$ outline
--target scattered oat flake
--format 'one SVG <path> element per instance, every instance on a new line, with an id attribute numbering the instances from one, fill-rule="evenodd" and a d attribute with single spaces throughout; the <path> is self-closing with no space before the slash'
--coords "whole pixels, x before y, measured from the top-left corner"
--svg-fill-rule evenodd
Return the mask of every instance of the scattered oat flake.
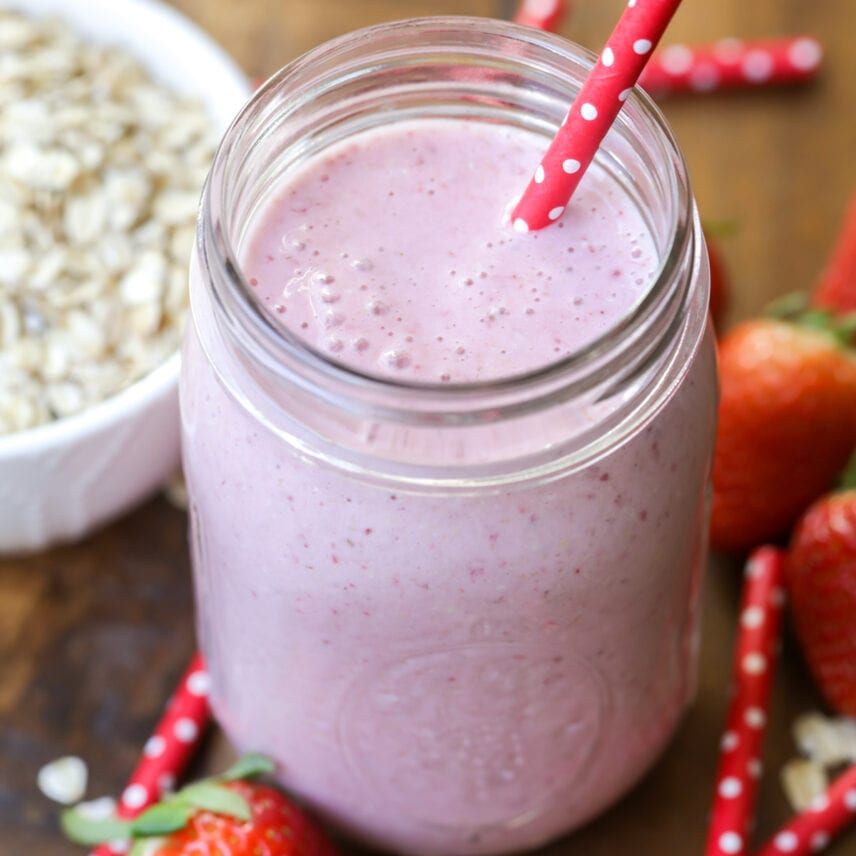
<path id="1" fill-rule="evenodd" d="M 856 723 L 845 718 L 836 719 L 828 718 L 819 713 L 809 713 L 798 717 L 793 726 L 793 735 L 800 752 L 823 767 L 828 768 L 851 761 L 856 750 Z"/>
<path id="2" fill-rule="evenodd" d="M 800 758 L 787 762 L 781 772 L 782 785 L 789 802 L 795 812 L 801 812 L 807 809 L 815 799 L 822 795 L 828 786 L 827 776 L 824 768 L 814 761 Z"/>
<path id="3" fill-rule="evenodd" d="M 38 771 L 37 784 L 42 793 L 48 798 L 65 805 L 71 805 L 81 800 L 85 793 L 88 775 L 86 764 L 81 758 L 74 756 L 65 756 L 47 764 Z"/>
<path id="4" fill-rule="evenodd" d="M 115 799 L 105 796 L 85 802 L 82 802 L 77 805 L 75 810 L 82 816 L 88 819 L 95 820 L 103 820 L 111 817 L 115 814 L 117 805 Z"/>

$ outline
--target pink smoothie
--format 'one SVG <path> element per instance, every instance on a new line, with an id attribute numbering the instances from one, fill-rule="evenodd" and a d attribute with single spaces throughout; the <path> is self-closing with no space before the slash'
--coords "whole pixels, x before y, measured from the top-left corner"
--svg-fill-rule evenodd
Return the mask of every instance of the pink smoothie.
<path id="1" fill-rule="evenodd" d="M 423 120 L 350 139 L 311 164 L 272 200 L 248 241 L 244 257 L 245 272 L 263 302 L 280 322 L 313 345 L 358 370 L 409 380 L 440 383 L 494 379 L 538 368 L 579 349 L 615 324 L 647 289 L 660 262 L 641 215 L 624 193 L 593 170 L 566 216 L 553 228 L 523 237 L 501 226 L 504 212 L 543 153 L 543 140 L 519 130 L 476 123 Z"/>
<path id="2" fill-rule="evenodd" d="M 187 339 L 182 393 L 186 471 L 190 487 L 201 643 L 212 670 L 214 711 L 238 746 L 264 752 L 278 760 L 282 782 L 345 831 L 399 852 L 434 854 L 495 853 L 529 848 L 580 824 L 623 793 L 661 753 L 693 690 L 697 591 L 704 550 L 704 498 L 713 428 L 713 352 L 708 338 L 694 344 L 664 403 L 623 443 L 565 474 L 492 486 L 427 487 L 364 475 L 313 457 L 262 425 L 212 368 L 218 346 L 201 307 L 205 285 L 196 266 L 191 284 L 196 328 Z M 400 380 L 449 385 L 502 378 L 544 366 L 585 346 L 620 321 L 645 294 L 661 261 L 643 215 L 617 183 L 596 166 L 587 174 L 565 218 L 542 232 L 520 236 L 503 223 L 503 211 L 539 159 L 543 138 L 502 126 L 450 120 L 418 120 L 359 134 L 315 157 L 266 198 L 240 247 L 244 275 L 272 318 L 317 350 L 359 372 Z M 568 425 L 598 424 L 618 402 L 606 401 L 571 412 Z"/>

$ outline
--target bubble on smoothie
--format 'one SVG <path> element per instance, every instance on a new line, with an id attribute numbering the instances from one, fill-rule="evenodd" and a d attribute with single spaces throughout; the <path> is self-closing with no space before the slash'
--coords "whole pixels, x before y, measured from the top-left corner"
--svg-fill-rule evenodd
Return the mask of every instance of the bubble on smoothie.
<path id="1" fill-rule="evenodd" d="M 297 251 L 298 252 L 303 251 L 306 247 L 305 241 L 290 234 L 282 235 L 281 244 L 281 249 L 285 252 Z"/>
<path id="2" fill-rule="evenodd" d="M 411 358 L 407 351 L 400 349 L 395 348 L 385 351 L 381 356 L 381 364 L 392 369 L 403 369 L 408 367 L 411 363 Z"/>
<path id="3" fill-rule="evenodd" d="M 366 351 L 370 346 L 369 340 L 364 337 L 359 337 L 353 341 L 353 347 L 356 351 L 361 353 Z"/>
<path id="4" fill-rule="evenodd" d="M 338 327 L 343 325 L 345 321 L 345 317 L 343 313 L 331 310 L 328 310 L 324 316 L 324 326 L 328 329 Z"/>
<path id="5" fill-rule="evenodd" d="M 370 258 L 356 258 L 351 262 L 351 266 L 356 270 L 360 272 L 368 272 L 373 270 L 374 265 Z"/>
<path id="6" fill-rule="evenodd" d="M 322 302 L 329 304 L 333 304 L 339 302 L 342 296 L 336 291 L 327 286 L 326 286 L 321 289 L 320 294 Z"/>
<path id="7" fill-rule="evenodd" d="M 384 302 L 376 299 L 371 299 L 366 305 L 367 310 L 373 315 L 378 316 L 386 315 L 388 308 Z"/>
<path id="8" fill-rule="evenodd" d="M 322 271 L 318 271 L 312 275 L 312 282 L 317 285 L 329 285 L 335 282 L 335 277 L 328 273 Z"/>
<path id="9" fill-rule="evenodd" d="M 324 345 L 327 350 L 333 353 L 340 353 L 344 348 L 344 343 L 340 338 L 331 337 L 326 339 Z"/>

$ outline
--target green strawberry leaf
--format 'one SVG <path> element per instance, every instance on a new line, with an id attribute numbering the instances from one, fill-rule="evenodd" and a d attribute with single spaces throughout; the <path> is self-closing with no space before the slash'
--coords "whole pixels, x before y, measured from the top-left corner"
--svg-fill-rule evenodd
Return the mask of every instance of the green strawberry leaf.
<path id="1" fill-rule="evenodd" d="M 236 763 L 222 774 L 216 777 L 217 780 L 225 782 L 246 779 L 266 773 L 271 773 L 276 769 L 273 761 L 262 755 L 255 753 L 249 753 L 240 758 Z"/>
<path id="2" fill-rule="evenodd" d="M 791 292 L 780 297 L 774 300 L 765 307 L 764 314 L 768 317 L 781 320 L 793 320 L 797 318 L 807 311 L 809 307 L 809 302 L 808 295 L 803 292 Z"/>
<path id="3" fill-rule="evenodd" d="M 249 821 L 252 817 L 252 812 L 249 804 L 241 795 L 230 789 L 210 781 L 201 781 L 183 788 L 172 798 L 177 805 L 186 806 L 192 809 L 201 809 L 229 816 L 242 821 Z"/>
<path id="4" fill-rule="evenodd" d="M 60 820 L 62 831 L 74 843 L 86 846 L 92 846 L 105 842 L 118 839 L 125 839 L 130 837 L 130 824 L 116 817 L 100 818 L 89 817 L 75 807 L 62 812 Z"/>
<path id="5" fill-rule="evenodd" d="M 156 856 L 160 851 L 166 841 L 166 837 L 150 837 L 143 839 L 137 839 L 132 846 L 128 856 Z"/>
<path id="6" fill-rule="evenodd" d="M 168 801 L 156 804 L 150 807 L 131 822 L 131 831 L 134 836 L 145 836 L 166 835 L 184 828 L 195 810 L 190 806 L 171 799 Z"/>
<path id="7" fill-rule="evenodd" d="M 728 238 L 738 233 L 740 228 L 738 221 L 734 218 L 721 220 L 713 220 L 703 219 L 702 224 L 705 234 L 715 238 Z"/>
<path id="8" fill-rule="evenodd" d="M 856 451 L 854 451 L 839 478 L 837 487 L 841 491 L 848 491 L 856 489 Z"/>

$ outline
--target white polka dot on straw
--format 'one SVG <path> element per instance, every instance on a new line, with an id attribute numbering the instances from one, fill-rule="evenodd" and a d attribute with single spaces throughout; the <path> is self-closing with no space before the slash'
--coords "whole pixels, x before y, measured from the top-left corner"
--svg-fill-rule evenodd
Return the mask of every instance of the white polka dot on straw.
<path id="1" fill-rule="evenodd" d="M 199 732 L 196 724 L 193 720 L 186 718 L 181 718 L 175 722 L 173 732 L 177 740 L 184 743 L 192 743 L 197 737 Z"/>
<path id="2" fill-rule="evenodd" d="M 819 852 L 825 849 L 830 842 L 830 837 L 825 831 L 818 831 L 811 836 L 810 843 L 811 847 L 814 852 Z"/>
<path id="3" fill-rule="evenodd" d="M 580 161 L 575 159 L 567 159 L 563 161 L 562 168 L 564 172 L 569 174 L 573 174 L 579 171 L 581 167 Z"/>
<path id="4" fill-rule="evenodd" d="M 784 831 L 777 835 L 774 840 L 775 847 L 782 853 L 791 853 L 795 851 L 799 845 L 799 841 L 795 833 L 791 831 Z"/>
<path id="5" fill-rule="evenodd" d="M 632 92 L 632 88 L 623 89 L 619 94 L 618 98 L 620 102 L 625 102 Z"/>
<path id="6" fill-rule="evenodd" d="M 165 793 L 171 792 L 175 789 L 176 783 L 176 777 L 171 773 L 164 773 L 158 777 L 158 788 L 162 796 Z"/>
<path id="7" fill-rule="evenodd" d="M 829 799 L 826 794 L 820 794 L 812 800 L 809 806 L 809 810 L 816 813 L 821 813 L 826 811 L 830 807 Z"/>
<path id="8" fill-rule="evenodd" d="M 738 854 L 742 852 L 743 848 L 743 842 L 740 835 L 732 831 L 726 831 L 718 838 L 718 844 L 719 848 L 723 854 Z"/>
<path id="9" fill-rule="evenodd" d="M 763 572 L 763 564 L 756 559 L 750 558 L 745 567 L 744 572 L 744 577 L 748 579 L 757 579 Z"/>
<path id="10" fill-rule="evenodd" d="M 757 652 L 748 654 L 743 658 L 742 665 L 743 671 L 749 674 L 755 675 L 763 673 L 767 667 L 767 660 L 763 655 Z"/>
<path id="11" fill-rule="evenodd" d="M 137 783 L 128 786 L 124 791 L 120 800 L 130 809 L 138 809 L 147 803 L 149 799 L 149 795 L 147 789 L 141 784 Z"/>
<path id="12" fill-rule="evenodd" d="M 752 50 L 747 53 L 742 62 L 742 69 L 744 74 L 749 81 L 756 83 L 764 82 L 770 78 L 772 74 L 774 65 L 772 57 L 766 51 L 760 50 Z"/>
<path id="13" fill-rule="evenodd" d="M 660 59 L 663 66 L 670 74 L 679 75 L 688 72 L 692 66 L 694 56 L 692 50 L 684 45 L 673 45 L 663 49 Z"/>
<path id="14" fill-rule="evenodd" d="M 733 63 L 738 62 L 743 53 L 744 44 L 742 40 L 735 38 L 727 38 L 719 40 L 715 45 L 713 49 L 715 54 L 719 60 L 725 63 Z"/>
<path id="15" fill-rule="evenodd" d="M 694 68 L 690 75 L 689 84 L 692 89 L 701 92 L 705 92 L 715 89 L 719 83 L 720 78 L 719 73 L 715 66 L 709 63 L 701 63 Z"/>
<path id="16" fill-rule="evenodd" d="M 856 789 L 851 789 L 846 791 L 843 798 L 844 805 L 850 812 L 856 812 Z"/>
<path id="17" fill-rule="evenodd" d="M 746 710 L 744 717 L 746 724 L 752 728 L 759 729 L 763 727 L 766 723 L 766 715 L 763 710 L 757 707 L 751 707 Z"/>
<path id="18" fill-rule="evenodd" d="M 641 56 L 650 52 L 653 46 L 652 42 L 648 39 L 638 39 L 633 44 L 633 52 Z"/>
<path id="19" fill-rule="evenodd" d="M 741 615 L 741 625 L 747 629 L 757 629 L 763 624 L 764 616 L 763 610 L 760 607 L 752 606 L 745 609 Z"/>
<path id="20" fill-rule="evenodd" d="M 755 758 L 747 762 L 747 772 L 752 778 L 758 780 L 761 778 L 763 771 L 763 764 L 759 759 Z"/>
<path id="21" fill-rule="evenodd" d="M 724 778 L 720 783 L 718 790 L 720 795 L 727 799 L 731 799 L 735 798 L 741 794 L 743 790 L 742 784 L 738 778 L 732 776 Z"/>
<path id="22" fill-rule="evenodd" d="M 593 104 L 588 102 L 581 105 L 580 111 L 582 118 L 588 121 L 592 121 L 597 118 L 598 114 L 597 107 Z"/>
<path id="23" fill-rule="evenodd" d="M 613 51 L 610 47 L 606 47 L 603 51 L 601 58 L 601 60 L 604 66 L 609 67 L 613 66 L 615 60 L 615 56 Z"/>
<path id="24" fill-rule="evenodd" d="M 788 51 L 788 56 L 793 65 L 797 68 L 808 71 L 816 68 L 820 63 L 822 56 L 822 50 L 820 45 L 815 39 L 809 38 L 798 38 L 791 46 Z"/>
<path id="25" fill-rule="evenodd" d="M 539 165 L 536 169 L 534 177 L 535 182 L 539 184 L 543 183 L 545 176 L 545 172 L 543 166 Z"/>
<path id="26" fill-rule="evenodd" d="M 548 214 L 550 220 L 556 220 L 561 216 L 564 211 L 564 206 L 558 206 L 550 210 Z"/>
<path id="27" fill-rule="evenodd" d="M 147 758 L 156 758 L 163 754 L 166 747 L 166 742 L 163 736 L 157 735 L 153 735 L 148 740 L 144 746 L 143 753 Z"/>
<path id="28" fill-rule="evenodd" d="M 529 226 L 527 222 L 521 218 L 514 219 L 513 226 L 514 230 L 520 233 L 527 233 L 529 230 Z"/>
<path id="29" fill-rule="evenodd" d="M 187 680 L 187 687 L 189 692 L 195 696 L 200 697 L 207 696 L 210 691 L 210 677 L 206 671 L 196 671 L 189 676 Z"/>
<path id="30" fill-rule="evenodd" d="M 732 751 L 739 745 L 739 736 L 734 731 L 728 731 L 724 733 L 720 742 L 720 746 L 722 750 L 727 752 Z"/>

